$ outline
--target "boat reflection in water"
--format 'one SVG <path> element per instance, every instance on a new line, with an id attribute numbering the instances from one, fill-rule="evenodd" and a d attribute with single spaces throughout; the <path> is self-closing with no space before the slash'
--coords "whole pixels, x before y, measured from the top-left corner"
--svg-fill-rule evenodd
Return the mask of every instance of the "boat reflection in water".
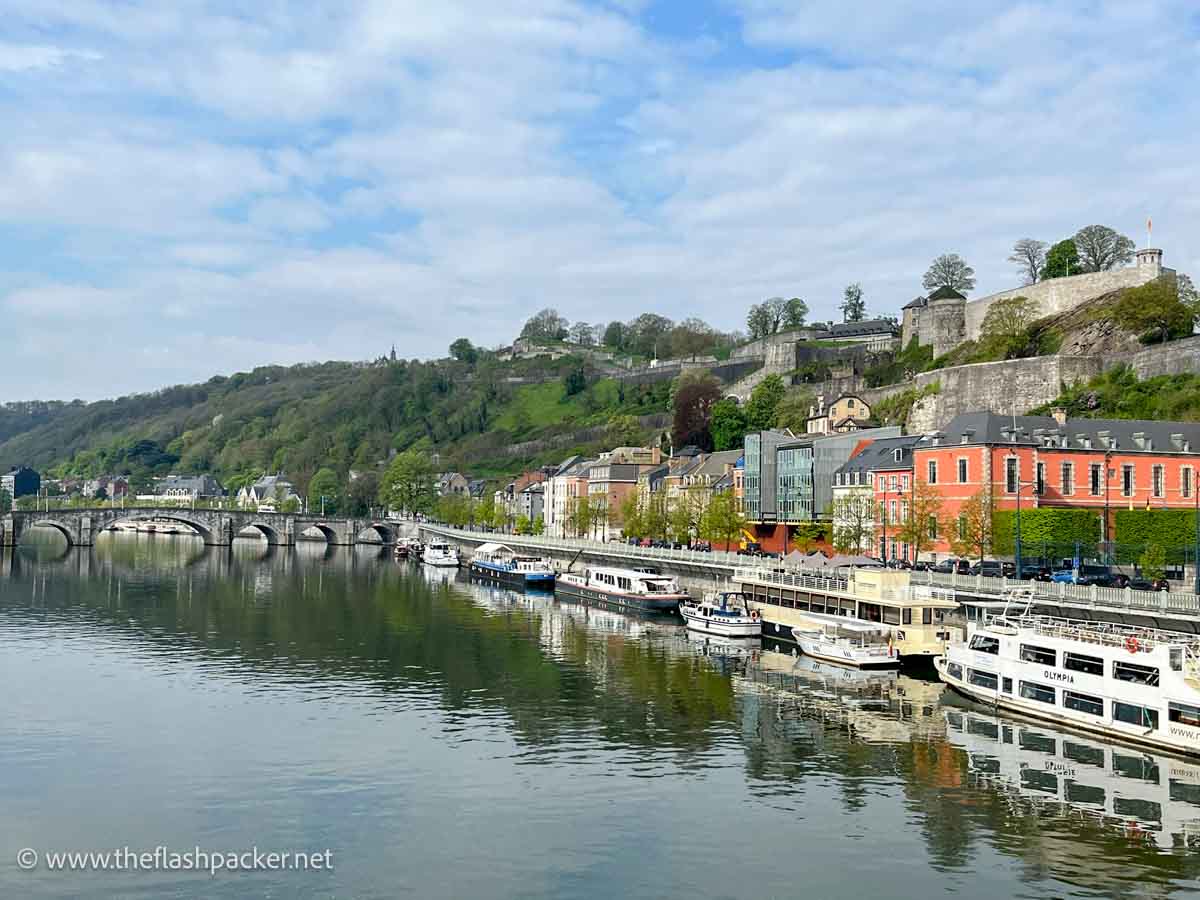
<path id="1" fill-rule="evenodd" d="M 1040 725 L 1025 724 L 974 711 L 945 708 L 949 743 L 966 751 L 970 772 L 985 782 L 1039 805 L 1053 804 L 1061 811 L 1075 811 L 1154 844 L 1160 849 L 1200 848 L 1200 765 L 1166 756 L 1054 731 Z"/>

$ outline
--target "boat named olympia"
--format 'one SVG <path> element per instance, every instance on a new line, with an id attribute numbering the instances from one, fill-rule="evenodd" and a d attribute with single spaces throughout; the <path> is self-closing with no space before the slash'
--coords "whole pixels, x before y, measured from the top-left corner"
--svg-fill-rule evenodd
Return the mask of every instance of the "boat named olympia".
<path id="1" fill-rule="evenodd" d="M 623 568 L 589 567 L 581 573 L 570 573 L 559 575 L 555 583 L 555 594 L 561 598 L 589 603 L 604 603 L 641 612 L 675 612 L 680 604 L 691 599 L 687 593 L 680 589 L 673 578 L 650 571 Z"/>
<path id="2" fill-rule="evenodd" d="M 983 623 L 968 623 L 968 641 L 950 645 L 936 664 L 941 679 L 961 694 L 994 707 L 1053 722 L 1057 726 L 1095 734 L 1141 746 L 1200 756 L 1200 636 L 1106 622 L 1076 620 L 1031 614 L 1032 596 L 1014 591 L 1003 614 Z"/>
<path id="3" fill-rule="evenodd" d="M 738 592 L 726 591 L 710 596 L 702 601 L 687 600 L 680 603 L 679 610 L 688 628 L 693 631 L 726 637 L 759 638 L 762 633 L 762 623 L 758 612 L 750 610 L 743 595 Z"/>
<path id="4" fill-rule="evenodd" d="M 421 558 L 423 563 L 430 566 L 452 568 L 457 568 L 460 564 L 458 550 L 445 542 L 431 542 L 425 546 Z"/>
<path id="5" fill-rule="evenodd" d="M 831 663 L 859 668 L 897 668 L 900 664 L 900 656 L 895 647 L 890 628 L 880 623 L 865 622 L 835 615 L 808 613 L 801 622 L 791 627 L 793 637 L 805 655 Z"/>
<path id="6" fill-rule="evenodd" d="M 549 560 L 541 557 L 519 555 L 508 546 L 496 543 L 485 543 L 475 550 L 469 569 L 471 575 L 482 580 L 500 583 L 513 587 L 552 590 L 555 582 L 556 573 Z"/>

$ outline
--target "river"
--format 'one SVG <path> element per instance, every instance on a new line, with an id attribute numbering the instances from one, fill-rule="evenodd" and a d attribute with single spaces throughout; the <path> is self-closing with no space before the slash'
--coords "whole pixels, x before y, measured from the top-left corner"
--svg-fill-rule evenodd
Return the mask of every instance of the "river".
<path id="1" fill-rule="evenodd" d="M 253 541 L 209 550 L 194 539 L 109 535 L 93 550 L 65 551 L 48 543 L 0 559 L 0 761 L 0 897 L 668 897 L 1167 897 L 1200 892 L 1200 765 L 1109 746 L 975 708 L 918 673 L 863 676 L 814 664 L 775 644 L 746 648 L 696 640 L 675 622 L 574 606 L 433 574 L 368 548 L 271 550 Z M 210 852 L 329 853 L 303 870 L 201 873 L 134 863 L 133 852 Z M 112 850 L 108 871 L 49 871 L 49 853 Z M 15 862 L 25 848 L 38 853 L 30 871 Z"/>

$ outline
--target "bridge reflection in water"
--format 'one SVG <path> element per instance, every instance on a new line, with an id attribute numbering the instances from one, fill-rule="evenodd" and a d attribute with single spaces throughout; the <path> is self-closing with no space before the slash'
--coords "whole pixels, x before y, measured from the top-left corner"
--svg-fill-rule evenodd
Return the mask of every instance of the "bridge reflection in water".
<path id="1" fill-rule="evenodd" d="M 51 559 L 20 549 L 0 584 L 0 643 L 10 684 L 45 696 L 6 695 L 0 712 L 22 727 L 0 732 L 0 788 L 22 833 L 110 835 L 116 818 L 124 842 L 205 824 L 225 842 L 320 835 L 341 863 L 327 880 L 254 882 L 281 895 L 387 896 L 395 885 L 436 896 L 495 894 L 499 883 L 512 895 L 848 895 L 846 887 L 883 896 L 929 896 L 955 891 L 978 897 L 1121 893 L 1132 883 L 1153 896 L 1194 887 L 1200 866 L 1195 834 L 1200 815 L 1193 765 L 1097 744 L 956 703 L 934 681 L 826 667 L 769 642 L 753 645 L 696 639 L 670 618 L 641 618 L 433 574 L 368 548 L 301 547 L 294 553 L 241 541 L 229 552 L 190 542 L 136 540 L 132 537 Z M 0 869 L 0 894 L 27 897 L 32 883 Z M 727 872 L 710 866 L 713 839 L 746 866 Z M 68 760 L 80 771 L 65 805 L 55 785 Z M 212 896 L 241 897 L 244 883 L 215 880 Z M 86 894 L 87 884 L 60 880 L 46 889 Z M 113 892 L 136 893 L 138 883 L 113 877 Z"/>

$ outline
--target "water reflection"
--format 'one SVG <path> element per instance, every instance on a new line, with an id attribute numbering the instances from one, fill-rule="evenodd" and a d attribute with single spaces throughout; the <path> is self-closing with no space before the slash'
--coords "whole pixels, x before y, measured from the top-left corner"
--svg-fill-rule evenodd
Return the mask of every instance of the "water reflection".
<path id="1" fill-rule="evenodd" d="M 847 897 L 846 872 L 865 889 L 891 896 L 901 865 L 906 895 L 969 892 L 973 896 L 1164 893 L 1195 887 L 1200 790 L 1197 765 L 1120 750 L 976 710 L 944 696 L 941 684 L 891 672 L 856 672 L 797 657 L 787 645 L 703 638 L 670 620 L 557 602 L 552 596 L 468 583 L 463 575 L 394 561 L 378 548 L 343 549 L 308 543 L 288 551 L 240 540 L 232 549 L 130 535 L 67 554 L 17 553 L 0 578 L 0 645 L 9 686 L 0 713 L 20 726 L 0 734 L 0 787 L 21 830 L 0 837 L 0 854 L 14 841 L 119 834 L 152 847 L 161 831 L 186 840 L 305 841 L 336 845 L 344 866 L 326 880 L 262 879 L 278 895 L 392 896 L 401 888 L 432 896 L 793 895 L 798 867 L 812 867 L 806 893 Z M 84 883 L 30 881 L 0 869 L 0 892 L 10 896 L 86 892 Z M 709 849 L 715 822 L 729 851 L 750 861 L 755 873 L 713 871 Z M 169 880 L 113 882 L 126 894 L 189 896 L 194 884 Z M 237 881 L 205 883 L 216 896 L 243 896 Z"/>

